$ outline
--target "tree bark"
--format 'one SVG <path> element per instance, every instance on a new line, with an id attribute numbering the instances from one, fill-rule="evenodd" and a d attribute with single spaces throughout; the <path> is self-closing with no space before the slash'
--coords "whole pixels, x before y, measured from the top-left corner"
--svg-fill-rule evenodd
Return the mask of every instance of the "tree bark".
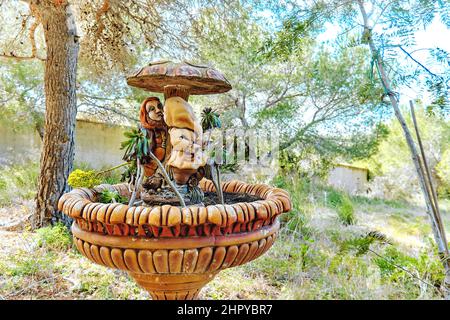
<path id="1" fill-rule="evenodd" d="M 36 8 L 43 26 L 47 53 L 44 80 L 45 85 L 46 109 L 43 144 L 41 152 L 40 172 L 36 202 L 36 211 L 31 220 L 33 228 L 40 227 L 48 223 L 55 214 L 59 198 L 68 189 L 67 178 L 73 167 L 74 151 L 74 134 L 77 108 L 76 99 L 76 74 L 79 46 L 78 36 L 76 28 L 75 19 L 68 2 L 64 0 L 36 0 L 29 3 Z"/>

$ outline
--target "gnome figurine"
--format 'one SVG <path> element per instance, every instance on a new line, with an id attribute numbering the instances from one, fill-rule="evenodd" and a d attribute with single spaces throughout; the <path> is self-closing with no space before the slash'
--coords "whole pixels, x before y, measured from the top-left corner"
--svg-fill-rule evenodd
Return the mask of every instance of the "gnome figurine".
<path id="1" fill-rule="evenodd" d="M 198 65 L 187 62 L 155 61 L 142 68 L 127 78 L 127 83 L 132 86 L 143 88 L 148 91 L 164 93 L 164 118 L 168 129 L 170 143 L 173 149 L 165 155 L 166 167 L 168 172 L 176 182 L 181 192 L 187 187 L 187 194 L 191 204 L 202 202 L 202 192 L 198 184 L 205 174 L 206 154 L 202 149 L 202 128 L 195 116 L 193 110 L 188 101 L 190 95 L 207 95 L 228 92 L 232 87 L 221 72 L 211 67 Z"/>
<path id="2" fill-rule="evenodd" d="M 143 102 L 140 109 L 140 123 L 142 127 L 146 129 L 147 135 L 150 145 L 149 147 L 153 154 L 163 163 L 168 152 L 167 147 L 171 145 L 168 141 L 167 125 L 164 123 L 163 114 L 163 106 L 158 97 L 148 97 Z M 146 190 L 151 189 L 155 190 L 162 186 L 163 180 L 162 174 L 157 173 L 158 166 L 156 162 L 150 158 L 147 158 L 144 164 L 144 173 L 145 179 L 143 185 Z"/>
<path id="3" fill-rule="evenodd" d="M 202 149 L 202 139 L 203 131 L 201 126 L 195 115 L 193 110 L 189 103 L 180 97 L 174 96 L 165 100 L 164 111 L 164 119 L 167 126 L 172 147 L 169 158 L 166 163 L 173 178 L 178 185 L 187 185 L 189 189 L 196 188 L 199 182 L 204 175 L 204 167 L 207 159 L 205 154 Z"/>

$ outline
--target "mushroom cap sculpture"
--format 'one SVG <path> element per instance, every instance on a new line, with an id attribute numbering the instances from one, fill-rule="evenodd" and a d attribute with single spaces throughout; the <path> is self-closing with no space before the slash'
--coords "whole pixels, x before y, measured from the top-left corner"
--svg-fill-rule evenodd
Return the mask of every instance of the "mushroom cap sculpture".
<path id="1" fill-rule="evenodd" d="M 154 92 L 164 93 L 166 99 L 177 94 L 170 94 L 174 87 L 184 88 L 188 94 L 186 98 L 181 95 L 179 96 L 187 100 L 188 95 L 203 95 L 224 93 L 232 89 L 231 85 L 222 73 L 212 67 L 194 65 L 188 62 L 175 63 L 170 61 L 153 62 L 127 77 L 127 83 L 128 85 Z"/>

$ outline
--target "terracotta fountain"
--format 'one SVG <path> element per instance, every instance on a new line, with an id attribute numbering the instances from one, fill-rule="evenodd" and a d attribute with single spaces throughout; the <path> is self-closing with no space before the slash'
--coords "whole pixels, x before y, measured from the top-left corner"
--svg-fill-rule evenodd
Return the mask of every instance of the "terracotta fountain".
<path id="1" fill-rule="evenodd" d="M 92 189 L 80 188 L 65 194 L 59 199 L 59 210 L 74 219 L 72 227 L 74 242 L 81 253 L 97 264 L 127 271 L 136 282 L 150 293 L 153 299 L 195 299 L 202 287 L 212 280 L 217 273 L 224 269 L 241 265 L 257 258 L 266 252 L 274 243 L 280 226 L 277 216 L 292 209 L 287 191 L 262 184 L 248 184 L 237 180 L 221 183 L 223 192 L 254 196 L 258 201 L 206 205 L 199 203 L 186 206 L 174 205 L 131 206 L 119 203 L 99 203 L 99 195 L 105 190 L 115 191 L 124 196 L 130 198 L 130 189 L 127 183 L 115 185 L 100 185 Z M 202 133 L 191 107 L 187 101 L 190 94 L 203 94 L 222 93 L 231 89 L 230 84 L 220 72 L 211 68 L 184 63 L 158 62 L 145 67 L 126 79 L 128 84 L 156 92 L 165 92 L 164 118 L 169 135 L 170 153 L 160 157 L 172 173 L 173 179 L 179 187 L 192 182 L 192 178 L 203 192 L 216 192 L 213 182 L 199 175 L 204 162 L 201 146 L 196 139 Z M 180 135 L 189 140 L 189 149 L 201 153 L 197 159 L 186 157 L 173 139 L 179 139 Z M 146 172 L 154 173 L 154 168 Z"/>

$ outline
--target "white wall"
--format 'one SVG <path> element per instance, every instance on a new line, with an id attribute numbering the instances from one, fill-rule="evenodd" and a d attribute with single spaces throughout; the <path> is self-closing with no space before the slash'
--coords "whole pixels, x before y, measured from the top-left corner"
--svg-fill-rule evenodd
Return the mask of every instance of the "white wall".
<path id="1" fill-rule="evenodd" d="M 367 188 L 367 173 L 368 173 L 366 169 L 362 169 L 351 167 L 338 165 L 329 171 L 328 178 L 328 184 L 334 187 L 345 191 L 351 194 L 360 193 L 366 192 Z"/>
<path id="2" fill-rule="evenodd" d="M 124 127 L 89 122 L 78 120 L 76 124 L 75 141 L 75 163 L 87 163 L 92 167 L 98 169 L 115 165 L 120 164 L 123 152 L 120 148 L 120 144 L 125 138 L 123 135 Z M 32 129 L 15 131 L 10 127 L 0 124 L 0 165 L 15 163 L 21 163 L 27 161 L 39 161 L 41 142 L 39 136 L 36 131 Z"/>

